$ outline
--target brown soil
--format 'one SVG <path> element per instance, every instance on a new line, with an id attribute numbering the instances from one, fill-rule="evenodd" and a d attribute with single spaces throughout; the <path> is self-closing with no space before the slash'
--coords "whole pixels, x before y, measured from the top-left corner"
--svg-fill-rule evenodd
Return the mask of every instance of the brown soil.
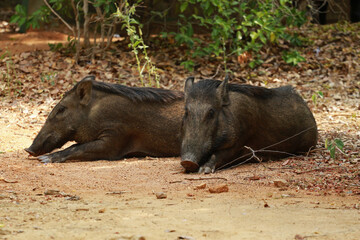
<path id="1" fill-rule="evenodd" d="M 0 109 L 0 239 L 358 239 L 360 235 L 360 226 L 359 195 L 346 192 L 311 191 L 289 184 L 294 176 L 293 169 L 285 168 L 289 161 L 285 160 L 261 164 L 250 164 L 208 175 L 185 174 L 179 163 L 179 158 L 135 158 L 118 161 L 69 162 L 61 164 L 42 164 L 34 158 L 27 155 L 23 149 L 28 147 L 43 123 L 54 102 L 48 102 L 35 109 L 32 105 L 11 101 Z M 19 51 L 40 49 L 44 46 L 36 40 L 44 38 L 29 32 L 29 35 L 7 34 L 0 34 L 1 45 L 13 53 Z M 210 193 L 209 188 L 225 183 L 229 188 L 228 192 L 218 193 Z M 317 120 L 322 127 L 327 124 L 325 114 L 316 114 Z M 276 187 L 273 181 L 279 179 L 285 180 L 285 185 Z M 166 193 L 166 198 L 157 200 L 156 193 Z M 290 162 L 302 161 L 307 162 L 309 158 L 293 159 Z M 60 35 L 54 33 L 53 38 L 63 40 Z M 305 173 L 298 178 L 307 178 Z M 28 41 L 32 36 L 35 41 Z M 343 109 L 342 114 L 348 114 Z"/>
<path id="2" fill-rule="evenodd" d="M 31 51 L 42 50 L 49 50 L 49 46 L 48 43 L 54 44 L 55 43 L 65 43 L 67 40 L 67 35 L 62 33 L 55 32 L 32 31 L 23 34 L 19 33 L 0 33 L 0 40 L 1 43 L 0 48 L 0 53 L 4 53 L 4 52 L 8 51 L 12 54 L 16 54 L 18 53 Z"/>

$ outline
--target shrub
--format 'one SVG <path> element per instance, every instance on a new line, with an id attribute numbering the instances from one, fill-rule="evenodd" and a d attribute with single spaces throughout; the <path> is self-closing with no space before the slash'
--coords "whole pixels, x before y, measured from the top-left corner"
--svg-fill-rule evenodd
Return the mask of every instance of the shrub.
<path id="1" fill-rule="evenodd" d="M 251 52 L 254 57 L 265 46 L 278 44 L 281 39 L 291 44 L 298 45 L 301 43 L 297 35 L 288 30 L 288 27 L 298 27 L 305 23 L 306 20 L 304 12 L 300 12 L 291 6 L 292 0 L 258 0 L 260 1 L 248 0 L 181 0 L 180 11 L 179 32 L 173 34 L 178 44 L 183 44 L 189 47 L 189 56 L 193 57 L 204 57 L 212 55 L 221 56 L 226 64 L 226 58 L 234 54 L 240 55 L 246 52 Z M 204 40 L 194 35 L 194 25 L 198 25 L 208 32 L 210 36 L 210 40 L 207 44 Z M 293 56 L 290 61 L 293 64 L 303 60 L 301 56 Z M 249 66 L 255 66 L 261 62 L 255 57 Z M 183 14 L 185 13 L 192 12 L 188 18 Z"/>

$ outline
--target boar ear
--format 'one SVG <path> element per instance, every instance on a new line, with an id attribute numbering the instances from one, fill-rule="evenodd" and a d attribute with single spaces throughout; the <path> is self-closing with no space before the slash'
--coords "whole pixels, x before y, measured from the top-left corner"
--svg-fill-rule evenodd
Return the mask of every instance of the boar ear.
<path id="1" fill-rule="evenodd" d="M 222 106 L 229 105 L 230 103 L 228 89 L 228 76 L 226 76 L 224 81 L 219 85 L 216 91 L 217 95 L 217 97 L 220 101 Z"/>
<path id="2" fill-rule="evenodd" d="M 94 79 L 94 77 L 92 75 L 81 80 L 78 84 L 76 89 L 76 93 L 79 97 L 80 101 L 80 104 L 85 105 L 86 105 L 90 102 L 92 89 L 92 82 Z"/>
<path id="3" fill-rule="evenodd" d="M 185 89 L 184 87 L 185 97 L 186 97 L 188 92 L 189 92 L 193 85 L 194 81 L 194 77 L 192 76 L 190 77 L 188 77 L 185 82 Z"/>

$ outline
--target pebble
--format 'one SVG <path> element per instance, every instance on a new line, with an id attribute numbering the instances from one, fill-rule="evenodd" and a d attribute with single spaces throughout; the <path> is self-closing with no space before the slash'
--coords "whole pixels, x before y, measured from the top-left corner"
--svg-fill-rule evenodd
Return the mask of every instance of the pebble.
<path id="1" fill-rule="evenodd" d="M 195 190 L 204 189 L 205 189 L 207 185 L 205 184 L 207 183 L 203 183 L 201 184 L 200 184 L 194 187 Z"/>
<path id="2" fill-rule="evenodd" d="M 167 194 L 163 192 L 157 192 L 159 193 L 155 193 L 157 199 L 163 199 L 167 198 Z"/>
<path id="3" fill-rule="evenodd" d="M 213 187 L 210 187 L 209 190 L 210 193 L 217 193 L 228 192 L 229 190 L 228 185 L 226 184 L 219 184 L 221 185 L 217 185 Z"/>
<path id="4" fill-rule="evenodd" d="M 273 181 L 275 186 L 276 187 L 281 188 L 286 187 L 288 186 L 288 182 L 286 180 L 282 179 L 278 179 Z"/>

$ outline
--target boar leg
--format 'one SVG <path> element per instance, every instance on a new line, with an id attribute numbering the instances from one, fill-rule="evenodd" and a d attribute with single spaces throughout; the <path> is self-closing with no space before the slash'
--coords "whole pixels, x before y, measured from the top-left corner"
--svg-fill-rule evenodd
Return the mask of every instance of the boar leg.
<path id="1" fill-rule="evenodd" d="M 206 174 L 213 173 L 217 170 L 216 169 L 225 165 L 236 159 L 236 158 L 237 157 L 232 157 L 237 155 L 242 156 L 245 152 L 239 153 L 241 154 L 235 154 L 238 152 L 237 147 L 233 147 L 233 148 L 224 149 L 215 153 L 211 155 L 210 159 L 202 165 L 199 169 L 198 173 L 204 173 Z M 229 166 L 225 166 L 225 168 L 231 166 L 231 164 L 227 165 Z M 246 154 L 245 156 L 249 155 L 250 154 Z"/>
<path id="2" fill-rule="evenodd" d="M 59 163 L 67 161 L 65 160 L 78 159 L 84 160 L 115 159 L 119 159 L 124 156 L 127 152 L 123 150 L 119 152 L 120 151 L 112 152 L 108 150 L 110 149 L 114 149 L 114 145 L 109 149 L 109 144 L 112 141 L 105 141 L 100 139 L 95 141 L 82 144 L 75 144 L 61 151 L 38 157 L 43 163 Z M 124 148 L 116 148 L 119 150 Z"/>
<path id="3" fill-rule="evenodd" d="M 198 173 L 202 173 L 207 174 L 216 172 L 215 171 L 215 170 L 217 159 L 215 155 L 216 154 L 212 154 L 212 155 L 209 160 L 205 164 L 200 167 Z"/>

